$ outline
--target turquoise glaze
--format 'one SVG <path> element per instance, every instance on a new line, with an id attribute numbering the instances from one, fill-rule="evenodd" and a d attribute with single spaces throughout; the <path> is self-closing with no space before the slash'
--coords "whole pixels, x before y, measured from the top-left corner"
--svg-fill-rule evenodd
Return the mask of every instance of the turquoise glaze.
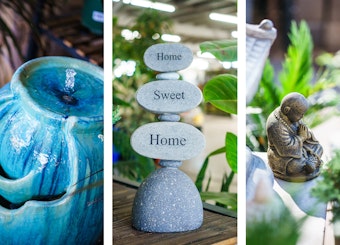
<path id="1" fill-rule="evenodd" d="M 64 57 L 43 57 L 27 62 L 16 71 L 10 83 L 1 89 L 0 94 L 0 238 L 1 244 L 95 244 L 101 236 L 103 228 L 103 73 L 102 69 L 87 62 L 76 59 Z"/>

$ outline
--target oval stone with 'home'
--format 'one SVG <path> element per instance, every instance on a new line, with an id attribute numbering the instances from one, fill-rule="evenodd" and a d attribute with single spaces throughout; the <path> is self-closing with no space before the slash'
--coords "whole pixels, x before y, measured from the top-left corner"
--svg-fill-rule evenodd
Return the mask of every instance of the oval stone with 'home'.
<path id="1" fill-rule="evenodd" d="M 179 161 L 191 159 L 200 153 L 205 146 L 205 140 L 203 134 L 198 129 L 191 125 L 178 122 L 156 122 L 143 125 L 136 130 L 131 137 L 131 146 L 137 153 L 150 158 L 168 160 L 179 160 Z"/>
<path id="2" fill-rule="evenodd" d="M 153 70 L 161 72 L 170 72 L 175 71 L 182 70 L 188 67 L 191 63 L 193 59 L 193 55 L 191 50 L 187 47 L 181 44 L 173 43 L 167 43 L 163 44 L 157 44 L 153 45 L 146 50 L 144 54 L 144 61 L 147 66 Z"/>

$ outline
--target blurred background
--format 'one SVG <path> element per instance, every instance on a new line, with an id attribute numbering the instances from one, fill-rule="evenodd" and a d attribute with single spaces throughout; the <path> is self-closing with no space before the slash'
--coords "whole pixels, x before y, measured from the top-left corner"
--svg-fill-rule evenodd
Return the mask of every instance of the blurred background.
<path id="1" fill-rule="evenodd" d="M 339 41 L 340 37 L 336 34 L 339 28 L 339 23 L 340 19 L 337 13 L 340 7 L 340 2 L 333 0 L 318 0 L 311 2 L 307 0 L 299 0 L 295 1 L 291 0 L 281 1 L 277 0 L 271 1 L 266 0 L 262 1 L 258 0 L 247 0 L 246 5 L 247 11 L 246 18 L 248 23 L 259 23 L 264 17 L 272 20 L 278 30 L 278 37 L 273 47 L 273 53 L 279 52 L 279 49 L 283 54 L 284 48 L 288 46 L 289 42 L 287 35 L 290 26 L 290 22 L 293 20 L 299 21 L 300 20 L 306 20 L 310 27 L 316 49 L 316 51 L 325 50 L 333 53 L 339 49 Z"/>
<path id="2" fill-rule="evenodd" d="M 72 1 L 66 0 L 57 1 L 47 0 L 30 0 L 25 2 L 14 0 L 0 0 L 0 87 L 11 80 L 13 72 L 22 64 L 31 59 L 42 56 L 51 56 L 56 55 L 73 57 L 88 61 L 99 66 L 103 65 L 103 0 L 76 0 Z"/>
<path id="3" fill-rule="evenodd" d="M 277 29 L 277 37 L 272 47 L 270 55 L 271 59 L 276 60 L 282 59 L 290 42 L 288 35 L 292 21 L 294 20 L 298 22 L 304 20 L 308 23 L 314 44 L 313 54 L 316 56 L 323 52 L 335 52 L 339 50 L 340 46 L 340 38 L 338 34 L 340 27 L 340 16 L 337 14 L 340 8 L 340 2 L 335 0 L 317 0 L 313 1 L 303 0 L 287 0 L 283 1 L 277 0 L 246 0 L 246 23 L 256 24 L 260 23 L 265 18 L 273 21 L 274 25 Z"/>
<path id="4" fill-rule="evenodd" d="M 339 60 L 340 38 L 337 34 L 340 27 L 339 23 L 340 19 L 337 13 L 340 9 L 340 2 L 333 0 L 320 0 L 312 1 L 300 0 L 294 1 L 290 0 L 282 1 L 276 0 L 272 1 L 246 0 L 246 18 L 248 24 L 258 24 L 264 19 L 270 19 L 277 30 L 277 36 L 271 48 L 268 61 L 264 69 L 263 75 L 256 95 L 247 108 L 247 146 L 256 151 L 267 151 L 267 142 L 265 130 L 265 122 L 270 112 L 279 105 L 282 98 L 290 92 L 300 92 L 309 100 L 310 108 L 304 119 L 310 127 L 320 129 L 320 138 L 326 136 L 321 128 L 329 124 L 335 124 L 339 116 L 340 86 L 339 71 L 340 64 Z M 334 142 L 329 140 L 325 142 L 328 153 L 339 146 Z"/>

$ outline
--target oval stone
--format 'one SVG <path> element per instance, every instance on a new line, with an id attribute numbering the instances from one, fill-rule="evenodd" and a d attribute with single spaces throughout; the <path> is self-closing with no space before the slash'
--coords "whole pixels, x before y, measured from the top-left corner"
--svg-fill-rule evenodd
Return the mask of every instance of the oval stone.
<path id="1" fill-rule="evenodd" d="M 202 100 L 202 94 L 199 88 L 191 83 L 179 80 L 160 80 L 147 83 L 140 88 L 136 93 L 136 99 L 140 106 L 147 110 L 157 114 L 166 113 L 179 113 L 187 111 L 192 109 L 198 106 Z"/>
<path id="2" fill-rule="evenodd" d="M 205 146 L 205 139 L 203 134 L 198 129 L 191 125 L 179 122 L 157 122 L 144 125 L 135 130 L 130 139 L 132 148 L 139 154 L 153 159 L 174 160 L 181 161 L 191 159 L 200 153 Z"/>
<path id="3" fill-rule="evenodd" d="M 144 62 L 150 69 L 161 72 L 170 72 L 182 70 L 188 67 L 191 63 L 193 59 L 193 54 L 191 50 L 187 47 L 181 44 L 174 43 L 168 44 L 156 44 L 151 46 L 145 51 L 144 56 Z"/>

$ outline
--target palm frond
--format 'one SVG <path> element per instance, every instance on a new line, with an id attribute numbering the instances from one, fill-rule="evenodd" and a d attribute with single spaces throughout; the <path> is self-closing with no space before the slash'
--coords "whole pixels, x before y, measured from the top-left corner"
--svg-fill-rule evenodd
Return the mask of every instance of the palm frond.
<path id="1" fill-rule="evenodd" d="M 294 20 L 291 25 L 291 31 L 289 37 L 291 43 L 288 48 L 287 54 L 285 60 L 283 64 L 283 69 L 279 75 L 279 79 L 281 83 L 282 87 L 281 95 L 280 100 L 288 93 L 298 91 L 306 97 L 310 96 L 311 81 L 313 77 L 312 55 L 313 49 L 313 43 L 310 31 L 306 22 L 302 20 L 299 26 Z"/>

